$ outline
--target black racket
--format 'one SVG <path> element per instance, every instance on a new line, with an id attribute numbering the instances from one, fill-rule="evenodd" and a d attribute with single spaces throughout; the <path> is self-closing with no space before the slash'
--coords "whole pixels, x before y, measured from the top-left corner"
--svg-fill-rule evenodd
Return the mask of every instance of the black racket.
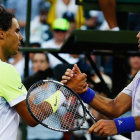
<path id="1" fill-rule="evenodd" d="M 44 126 L 48 128 L 56 131 L 60 131 L 65 132 L 79 130 L 86 130 L 90 128 L 84 128 L 81 126 L 85 123 L 86 118 L 87 113 L 92 119 L 94 123 L 98 121 L 90 114 L 90 113 L 84 105 L 82 100 L 81 99 L 78 94 L 77 94 L 71 89 L 67 86 L 59 82 L 52 80 L 42 80 L 32 85 L 28 91 L 26 100 L 28 109 L 33 118 L 38 122 Z"/>

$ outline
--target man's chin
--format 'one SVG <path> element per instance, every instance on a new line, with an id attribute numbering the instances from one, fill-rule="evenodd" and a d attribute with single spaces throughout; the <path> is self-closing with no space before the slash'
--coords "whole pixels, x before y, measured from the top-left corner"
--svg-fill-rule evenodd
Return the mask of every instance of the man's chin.
<path id="1" fill-rule="evenodd" d="M 18 53 L 18 51 L 17 51 L 13 53 L 12 56 L 19 54 Z"/>

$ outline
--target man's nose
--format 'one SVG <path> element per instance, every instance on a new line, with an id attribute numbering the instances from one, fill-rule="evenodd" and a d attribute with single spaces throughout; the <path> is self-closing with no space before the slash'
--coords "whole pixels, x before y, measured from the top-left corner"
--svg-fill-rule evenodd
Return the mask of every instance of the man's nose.
<path id="1" fill-rule="evenodd" d="M 20 33 L 20 39 L 19 37 L 20 41 L 24 39 L 23 35 Z"/>

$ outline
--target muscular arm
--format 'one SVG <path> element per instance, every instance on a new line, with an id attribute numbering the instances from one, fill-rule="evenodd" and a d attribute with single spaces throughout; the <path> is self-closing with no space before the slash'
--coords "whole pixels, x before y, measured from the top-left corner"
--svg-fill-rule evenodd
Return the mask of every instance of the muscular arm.
<path id="1" fill-rule="evenodd" d="M 34 119 L 30 114 L 27 108 L 26 101 L 25 99 L 24 101 L 20 102 L 20 103 L 14 106 L 14 108 L 21 117 L 28 125 L 33 127 L 37 125 L 38 123 L 38 121 L 37 123 L 35 119 L 34 121 Z M 30 100 L 30 104 L 32 104 L 32 108 L 34 107 L 34 109 L 32 109 L 33 113 L 33 114 L 37 114 L 35 115 L 39 117 L 37 118 L 41 118 L 39 119 L 42 120 L 47 117 L 51 115 L 53 110 L 52 109 L 51 105 L 47 102 L 46 101 L 41 103 L 36 106 L 37 105 L 33 105 L 33 104 Z M 39 115 L 43 113 L 43 114 L 45 115 L 41 116 Z M 46 106 L 46 108 L 43 107 Z M 38 111 L 37 109 L 38 107 Z M 35 111 L 35 113 L 33 112 Z"/>
<path id="2" fill-rule="evenodd" d="M 16 111 L 21 117 L 28 125 L 33 127 L 37 125 L 39 123 L 37 122 L 36 122 L 32 116 L 30 114 L 27 108 L 26 104 L 26 100 L 23 101 L 14 106 L 14 108 Z"/>
<path id="3" fill-rule="evenodd" d="M 124 113 L 131 109 L 132 98 L 126 94 L 125 93 L 121 93 L 114 99 L 112 99 L 106 98 L 102 96 L 96 94 L 94 98 L 90 103 L 90 106 L 94 108 L 94 109 L 98 111 L 104 115 L 112 119 L 118 117 Z"/>
<path id="4" fill-rule="evenodd" d="M 65 100 L 65 98 L 62 92 L 58 90 L 59 91 L 57 91 L 48 98 L 41 102 L 37 104 L 35 104 L 35 101 L 37 97 L 33 94 L 29 96 L 28 100 L 28 104 L 30 107 L 31 111 L 34 115 L 37 118 L 41 121 L 42 121 L 46 118 L 48 117 L 53 113 L 55 113 L 58 108 Z M 23 119 L 28 125 L 33 126 L 37 125 L 38 124 L 32 117 L 29 112 L 27 108 L 26 101 L 25 99 L 24 101 L 23 101 L 18 104 L 14 106 L 14 108 L 17 112 Z M 62 96 L 63 100 L 60 101 L 56 104 L 58 105 L 54 105 L 56 100 L 54 99 L 59 98 L 59 96 Z"/>
<path id="5" fill-rule="evenodd" d="M 132 97 L 126 94 L 121 92 L 122 93 L 119 93 L 115 99 L 112 99 L 106 98 L 97 94 L 96 93 L 94 97 L 92 100 L 89 104 L 90 106 L 101 113 L 109 118 L 113 119 L 118 117 L 122 115 L 124 113 L 131 109 L 132 101 Z M 88 133 L 94 132 L 96 135 L 103 136 L 115 135 L 119 133 L 118 132 L 116 124 L 114 120 L 99 120 L 97 123 L 93 124 L 89 130 L 88 129 Z M 74 65 L 74 70 L 72 70 L 68 69 L 65 74 L 62 78 L 62 82 L 66 84 L 75 90 L 77 90 L 76 87 L 80 85 L 77 84 L 75 87 L 74 82 L 75 81 L 71 82 L 71 80 L 74 77 L 70 75 L 76 73 L 76 74 L 78 77 L 77 70 L 79 74 L 80 72 L 77 66 L 78 65 Z M 140 116 L 133 116 L 135 121 L 136 126 L 136 130 L 140 130 Z M 120 134 L 122 132 L 132 132 L 135 131 L 133 126 L 135 125 L 130 125 L 128 130 L 127 128 L 120 131 Z M 80 89 L 78 93 L 78 94 L 82 94 L 83 93 Z M 125 118 L 129 121 L 132 117 Z M 129 87 L 133 86 L 130 83 Z M 132 127 L 132 131 L 131 131 L 131 127 Z M 72 85 L 71 87 L 70 82 Z M 125 122 L 124 125 L 126 124 Z M 89 93 L 88 95 L 90 95 Z M 133 123 L 132 121 L 131 123 Z"/>
<path id="6" fill-rule="evenodd" d="M 89 105 L 96 110 L 106 116 L 110 118 L 114 118 L 119 116 L 131 109 L 132 98 L 128 95 L 124 93 L 121 92 L 115 99 L 112 99 L 106 98 L 97 94 L 95 94 L 95 96 L 93 100 L 91 101 Z M 67 69 L 67 71 L 66 71 L 64 76 L 62 76 L 62 81 L 65 85 L 66 84 L 76 92 L 79 94 L 83 93 L 83 91 L 82 90 L 78 90 L 77 91 L 78 87 L 82 87 L 82 86 L 78 84 L 82 82 L 78 81 L 75 85 L 75 82 L 78 78 L 81 73 L 78 67 L 76 66 L 78 65 L 74 65 L 74 69 L 73 70 Z M 72 75 L 71 77 L 71 73 L 73 76 L 76 72 L 76 75 L 77 79 L 74 79 Z"/>

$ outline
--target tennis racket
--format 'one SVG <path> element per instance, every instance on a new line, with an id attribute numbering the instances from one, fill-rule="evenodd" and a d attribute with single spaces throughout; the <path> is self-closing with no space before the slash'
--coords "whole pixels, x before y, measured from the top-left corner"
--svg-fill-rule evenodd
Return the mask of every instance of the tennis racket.
<path id="1" fill-rule="evenodd" d="M 83 102 L 79 96 L 78 94 L 77 94 L 71 89 L 67 86 L 59 82 L 52 80 L 42 80 L 32 85 L 28 91 L 26 100 L 28 109 L 31 115 L 37 122 L 46 127 L 53 130 L 62 132 L 66 132 L 80 130 L 87 130 L 90 128 L 84 128 L 82 127 L 86 119 L 86 115 L 88 114 L 92 119 L 94 123 L 98 121 L 90 114 L 90 113 L 88 109 L 84 106 Z"/>

